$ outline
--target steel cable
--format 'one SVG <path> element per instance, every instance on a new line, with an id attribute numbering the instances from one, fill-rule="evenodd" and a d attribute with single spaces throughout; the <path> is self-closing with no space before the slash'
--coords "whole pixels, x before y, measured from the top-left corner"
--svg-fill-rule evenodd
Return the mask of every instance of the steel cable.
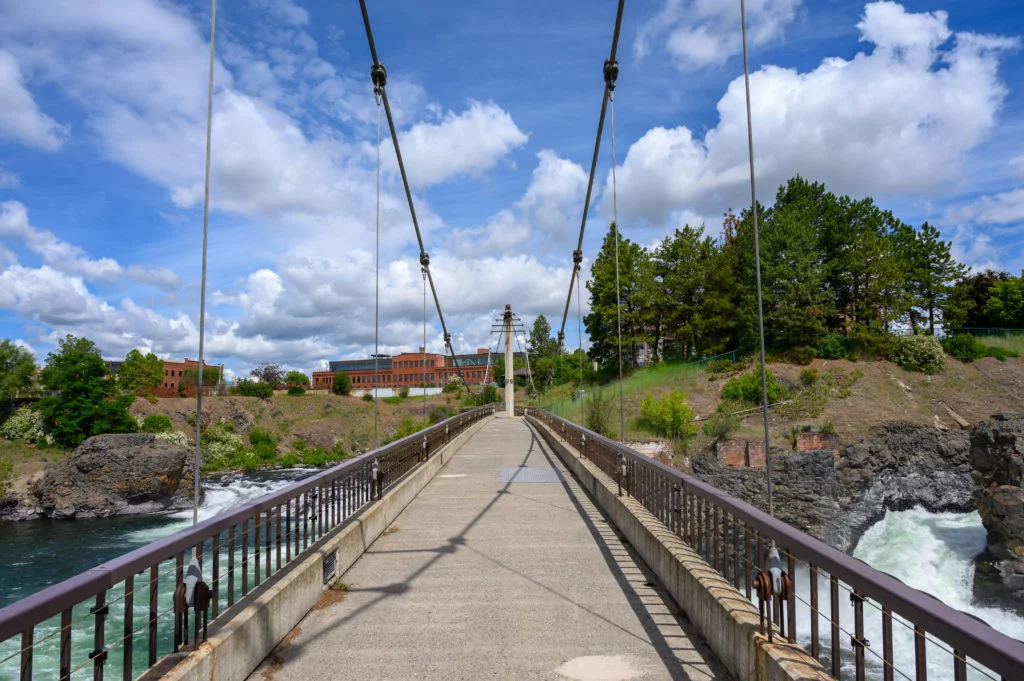
<path id="1" fill-rule="evenodd" d="M 612 160 L 611 167 L 612 171 L 613 197 L 613 219 L 615 242 L 616 298 L 617 304 L 617 333 L 618 353 L 620 425 L 619 432 L 619 441 L 624 441 L 623 376 L 622 347 L 621 320 L 621 293 L 619 252 L 620 234 L 617 216 L 617 189 L 615 159 L 615 122 L 614 89 L 610 95 L 611 124 L 610 129 L 611 152 Z"/>

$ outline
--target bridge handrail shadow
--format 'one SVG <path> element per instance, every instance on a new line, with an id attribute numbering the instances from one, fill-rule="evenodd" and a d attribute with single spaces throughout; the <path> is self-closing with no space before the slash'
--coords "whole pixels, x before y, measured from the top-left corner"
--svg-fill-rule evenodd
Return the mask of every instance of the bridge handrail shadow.
<path id="1" fill-rule="evenodd" d="M 98 644 L 76 668 L 92 664 L 100 674 L 112 648 L 122 647 L 123 679 L 135 679 L 141 670 L 132 668 L 135 639 L 148 646 L 148 666 L 153 667 L 164 654 L 177 651 L 189 636 L 174 617 L 173 641 L 168 645 L 166 620 L 161 634 L 161 620 L 174 615 L 170 608 L 159 609 L 157 588 L 161 575 L 173 574 L 160 591 L 166 600 L 182 579 L 193 548 L 202 563 L 204 555 L 212 557 L 202 569 L 212 592 L 212 618 L 219 616 L 225 595 L 228 608 L 277 571 L 300 558 L 308 547 L 374 502 L 406 474 L 476 422 L 495 413 L 496 404 L 473 408 L 411 435 L 341 463 L 273 493 L 111 560 L 0 609 L 0 645 L 21 634 L 21 644 L 14 654 L 0 660 L 0 664 L 18 655 L 23 678 L 31 678 L 35 646 L 55 635 L 54 631 L 35 641 L 35 628 L 51 618 L 61 615 L 59 677 L 68 678 L 72 672 L 72 616 L 85 625 L 87 639 Z M 105 646 L 106 621 L 118 600 L 123 601 L 124 636 Z M 149 600 L 149 622 L 135 629 L 134 594 Z M 148 571 L 148 575 L 136 590 L 134 577 Z M 76 629 L 77 650 L 84 641 L 81 629 Z M 226 574 L 222 572 L 221 557 L 227 560 Z M 116 588 L 118 593 L 108 602 L 108 593 Z M 93 599 L 95 607 L 79 612 Z"/>
<path id="2" fill-rule="evenodd" d="M 958 610 L 849 555 L 692 476 L 657 461 L 543 409 L 528 407 L 516 411 L 543 424 L 621 486 L 621 493 L 634 498 L 737 589 L 745 589 L 748 600 L 751 596 L 752 574 L 764 568 L 766 542 L 774 541 L 794 583 L 786 603 L 789 641 L 796 643 L 796 562 L 808 565 L 810 603 L 802 602 L 812 611 L 810 653 L 821 661 L 817 620 L 824 616 L 831 631 L 831 674 L 839 679 L 843 652 L 838 639 L 840 630 L 849 636 L 858 678 L 863 678 L 866 650 L 876 656 L 864 634 L 864 604 L 876 605 L 881 612 L 883 631 L 883 651 L 881 657 L 885 679 L 891 679 L 894 671 L 908 679 L 914 671 L 919 679 L 927 678 L 926 643 L 944 642 L 952 654 L 955 680 L 967 680 L 967 668 L 975 661 L 1007 679 L 1020 678 L 1024 670 L 1024 643 L 993 629 L 986 622 Z M 894 614 L 898 625 L 912 627 L 915 641 L 915 669 L 902 672 L 894 667 L 892 634 Z M 832 617 L 818 610 L 817 581 L 821 570 L 829 584 Z M 853 625 L 839 622 L 839 585 L 849 592 L 855 615 Z"/>

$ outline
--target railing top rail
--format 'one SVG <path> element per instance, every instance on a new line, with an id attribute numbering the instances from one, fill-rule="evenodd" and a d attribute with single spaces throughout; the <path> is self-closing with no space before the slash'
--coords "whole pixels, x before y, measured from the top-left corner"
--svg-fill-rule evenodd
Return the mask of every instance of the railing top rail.
<path id="1" fill-rule="evenodd" d="M 209 538 L 251 517 L 255 514 L 284 504 L 324 482 L 332 480 L 369 463 L 376 458 L 388 455 L 441 431 L 453 422 L 492 409 L 490 404 L 461 413 L 427 428 L 319 472 L 260 498 L 150 543 L 51 586 L 0 609 L 0 642 L 20 633 L 27 627 L 50 618 L 100 592 L 111 588 L 125 579 L 200 544 Z"/>
<path id="2" fill-rule="evenodd" d="M 1016 677 L 1024 667 L 1024 642 L 1005 635 L 974 616 L 955 609 L 931 595 L 913 588 L 891 575 L 879 571 L 862 561 L 838 550 L 741 500 L 720 490 L 701 480 L 636 452 L 622 444 L 598 434 L 545 410 L 544 417 L 586 434 L 587 443 L 598 443 L 630 458 L 633 463 L 649 468 L 679 483 L 681 488 L 692 492 L 718 506 L 787 549 L 797 558 L 812 564 L 845 582 L 861 595 L 871 598 L 950 644 L 959 651 L 1008 678 Z"/>

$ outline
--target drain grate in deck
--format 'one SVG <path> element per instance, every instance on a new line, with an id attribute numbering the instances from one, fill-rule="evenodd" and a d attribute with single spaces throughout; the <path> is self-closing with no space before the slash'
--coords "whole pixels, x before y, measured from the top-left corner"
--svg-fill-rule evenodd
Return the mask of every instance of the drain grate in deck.
<path id="1" fill-rule="evenodd" d="M 511 482 L 522 483 L 558 483 L 562 481 L 562 475 L 558 470 L 547 467 L 509 467 L 500 469 L 498 478 L 500 482 L 507 483 Z"/>

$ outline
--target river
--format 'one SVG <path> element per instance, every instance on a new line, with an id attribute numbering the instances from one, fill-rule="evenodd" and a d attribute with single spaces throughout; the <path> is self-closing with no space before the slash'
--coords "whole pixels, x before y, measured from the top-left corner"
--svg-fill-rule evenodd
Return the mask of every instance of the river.
<path id="1" fill-rule="evenodd" d="M 919 508 L 900 512 L 890 512 L 864 534 L 852 555 L 953 606 L 984 620 L 999 631 L 1024 640 L 1024 619 L 1010 611 L 975 604 L 971 596 L 975 557 L 984 549 L 986 534 L 977 513 L 930 513 Z M 68 521 L 32 521 L 0 524 L 0 607 L 121 554 L 190 525 L 191 511 L 164 516 Z M 281 488 L 311 474 L 310 470 L 295 469 L 273 473 L 238 476 L 204 481 L 205 501 L 199 513 L 202 520 Z M 867 652 L 868 678 L 881 678 L 881 667 L 874 653 L 881 653 L 881 619 L 875 607 L 865 606 L 866 637 L 875 643 Z M 913 670 L 913 632 L 894 618 L 894 638 L 897 668 Z M 928 644 L 929 679 L 953 679 L 953 672 L 948 653 Z M 823 610 L 822 635 L 828 637 L 828 579 L 819 580 L 819 601 Z M 798 603 L 798 638 L 805 644 L 810 640 L 809 617 L 806 606 Z M 847 593 L 842 593 L 840 617 L 844 630 L 852 626 L 853 614 Z M 17 678 L 16 658 L 0 664 L 0 680 Z M 807 601 L 807 569 L 799 567 L 796 579 L 801 600 Z M 0 660 L 8 656 L 13 641 L 0 646 Z M 852 674 L 852 659 L 844 656 L 843 665 Z M 987 678 L 972 669 L 968 678 Z M 36 667 L 41 671 L 46 662 L 39 660 Z M 848 637 L 843 635 L 844 648 L 848 648 Z M 829 646 L 822 640 L 823 652 Z"/>

